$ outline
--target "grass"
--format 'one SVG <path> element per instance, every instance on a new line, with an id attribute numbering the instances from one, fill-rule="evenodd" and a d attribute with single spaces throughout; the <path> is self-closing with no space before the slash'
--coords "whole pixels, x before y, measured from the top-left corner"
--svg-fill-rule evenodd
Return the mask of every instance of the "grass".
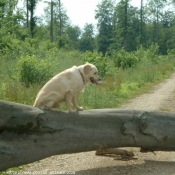
<path id="1" fill-rule="evenodd" d="M 24 171 L 25 166 L 18 166 L 20 167 L 11 168 L 5 171 L 1 172 L 0 171 L 0 175 L 12 175 L 17 174 L 22 174 L 23 169 Z M 22 173 L 20 173 L 20 172 L 21 172 Z"/>
<path id="2" fill-rule="evenodd" d="M 99 108 L 118 108 L 129 99 L 133 98 L 138 95 L 147 91 L 155 84 L 162 81 L 170 75 L 174 70 L 175 60 L 171 57 L 155 63 L 149 61 L 140 63 L 130 68 L 122 69 L 117 69 L 113 63 L 110 59 L 108 65 L 108 73 L 103 79 L 103 86 L 95 86 L 91 84 L 86 87 L 85 92 L 81 93 L 78 98 L 78 103 L 86 109 Z M 43 84 L 39 83 L 38 84 L 34 84 L 27 88 L 18 79 L 14 78 L 15 72 L 19 58 L 17 59 L 0 59 L 0 99 L 5 100 L 16 102 L 24 104 L 32 105 L 38 92 Z M 58 52 L 50 52 L 46 54 L 46 58 L 41 59 L 46 59 L 53 65 L 52 69 L 53 75 L 58 73 L 74 65 L 79 65 L 83 63 L 83 54 L 77 51 L 72 51 L 68 52 L 61 50 Z M 64 104 L 62 109 L 65 109 Z"/>

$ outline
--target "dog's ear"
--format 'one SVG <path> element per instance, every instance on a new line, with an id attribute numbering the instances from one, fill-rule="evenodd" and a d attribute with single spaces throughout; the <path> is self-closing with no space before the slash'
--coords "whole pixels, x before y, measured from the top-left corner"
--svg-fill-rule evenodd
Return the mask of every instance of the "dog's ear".
<path id="1" fill-rule="evenodd" d="M 87 75 L 92 69 L 91 65 L 87 64 L 84 66 L 84 73 Z"/>

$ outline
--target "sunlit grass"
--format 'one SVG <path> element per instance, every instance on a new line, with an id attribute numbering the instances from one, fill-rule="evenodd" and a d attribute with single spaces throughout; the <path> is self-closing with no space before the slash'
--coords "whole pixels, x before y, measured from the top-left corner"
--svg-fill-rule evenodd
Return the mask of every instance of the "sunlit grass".
<path id="1" fill-rule="evenodd" d="M 155 63 L 151 63 L 151 62 L 139 64 L 131 68 L 121 69 L 115 69 L 118 71 L 113 70 L 113 73 L 108 74 L 106 77 L 102 77 L 103 81 L 102 85 L 98 86 L 91 84 L 86 87 L 85 91 L 78 96 L 78 104 L 86 109 L 105 108 L 118 108 L 129 99 L 147 91 L 149 89 L 156 83 L 157 83 L 168 77 L 174 70 L 174 59 L 169 59 Z M 0 65 L 0 99 L 5 100 L 16 102 L 24 104 L 33 105 L 36 96 L 43 84 L 35 84 L 28 87 L 24 87 L 26 86 L 18 80 L 14 78 L 15 71 L 17 63 L 17 60 L 12 60 L 1 60 Z M 53 69 L 54 75 L 74 65 L 79 65 L 83 63 L 81 56 L 82 56 L 78 51 L 66 52 L 60 51 L 57 56 L 53 57 L 53 54 L 48 58 L 49 62 L 53 63 L 54 71 Z M 114 68 L 109 66 L 108 69 L 113 69 Z M 63 109 L 66 110 L 65 105 L 63 105 Z"/>

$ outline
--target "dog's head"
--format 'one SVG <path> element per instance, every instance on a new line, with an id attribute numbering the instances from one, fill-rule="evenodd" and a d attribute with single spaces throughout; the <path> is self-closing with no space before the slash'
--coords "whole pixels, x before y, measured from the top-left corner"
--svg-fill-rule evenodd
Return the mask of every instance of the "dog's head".
<path id="1" fill-rule="evenodd" d="M 98 85 L 98 81 L 100 81 L 101 80 L 98 74 L 98 71 L 95 65 L 88 63 L 87 62 L 84 66 L 84 73 L 86 77 L 86 79 L 87 81 L 92 83 Z"/>

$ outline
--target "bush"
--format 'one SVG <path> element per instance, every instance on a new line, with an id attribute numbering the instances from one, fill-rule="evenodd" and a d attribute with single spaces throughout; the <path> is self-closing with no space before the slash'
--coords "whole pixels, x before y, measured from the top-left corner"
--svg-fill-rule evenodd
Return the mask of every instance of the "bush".
<path id="1" fill-rule="evenodd" d="M 94 64 L 98 69 L 99 73 L 99 75 L 102 77 L 104 77 L 106 74 L 108 63 L 108 61 L 106 57 L 104 57 L 102 53 L 99 53 L 95 51 L 96 52 L 86 51 L 84 55 L 84 60 L 82 61 L 87 62 Z"/>
<path id="2" fill-rule="evenodd" d="M 44 60 L 39 60 L 34 56 L 26 56 L 26 58 L 23 58 L 18 61 L 17 66 L 17 70 L 16 68 L 17 74 L 16 73 L 18 79 L 19 78 L 20 81 L 25 84 L 26 87 L 30 87 L 28 86 L 35 84 L 43 83 L 49 79 L 51 76 L 52 78 L 53 71 L 52 73 L 51 65 L 48 61 Z"/>
<path id="3" fill-rule="evenodd" d="M 159 52 L 158 54 L 159 50 L 159 46 L 156 44 L 150 46 L 149 47 L 146 52 L 147 58 L 153 62 L 154 63 L 158 63 L 159 61 L 158 56 Z"/>
<path id="4" fill-rule="evenodd" d="M 138 57 L 133 53 L 135 52 L 126 52 L 123 48 L 121 51 L 115 52 L 112 53 L 112 58 L 113 56 L 114 62 L 116 67 L 122 67 L 124 69 L 131 67 L 132 67 L 138 63 L 139 61 Z"/>

